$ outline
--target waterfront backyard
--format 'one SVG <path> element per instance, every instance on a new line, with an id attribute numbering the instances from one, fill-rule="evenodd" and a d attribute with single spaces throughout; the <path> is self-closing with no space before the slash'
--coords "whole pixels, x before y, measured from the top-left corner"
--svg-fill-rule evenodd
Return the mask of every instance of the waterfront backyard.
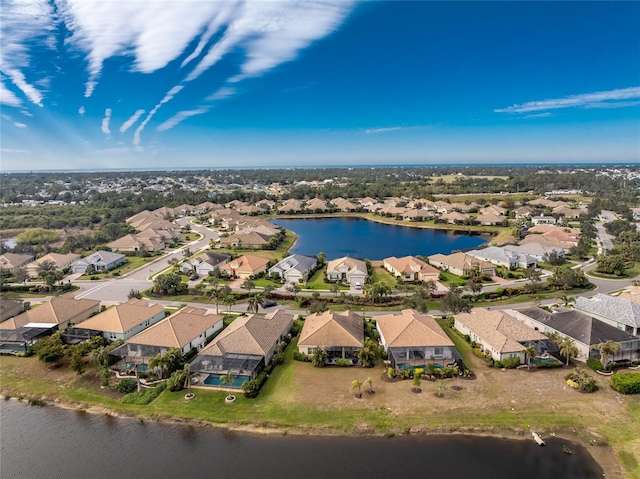
<path id="1" fill-rule="evenodd" d="M 572 368 L 530 371 L 489 368 L 475 356 L 464 354 L 466 364 L 475 374 L 475 379 L 451 379 L 444 381 L 447 388 L 442 398 L 435 397 L 435 383 L 423 380 L 421 394 L 411 393 L 411 381 L 386 382 L 382 380 L 384 369 L 380 362 L 375 368 L 314 368 L 311 364 L 291 360 L 295 341 L 287 348 L 285 364 L 277 367 L 256 399 L 247 399 L 240 395 L 233 405 L 224 405 L 225 392 L 198 388 L 194 400 L 184 401 L 184 392 L 171 393 L 166 391 L 148 406 L 123 405 L 111 388 L 102 389 L 94 371 L 89 371 L 79 378 L 66 367 L 49 370 L 35 358 L 1 357 L 0 372 L 3 396 L 56 399 L 83 409 L 99 411 L 110 410 L 114 413 L 139 417 L 187 420 L 256 431 L 276 429 L 306 434 L 374 434 L 393 435 L 409 433 L 452 432 L 484 433 L 528 437 L 531 429 L 548 437 L 551 433 L 572 435 L 593 446 L 591 450 L 607 470 L 607 477 L 624 477 L 616 467 L 608 448 L 594 446 L 607 444 L 614 446 L 630 477 L 639 477 L 640 439 L 636 436 L 640 421 L 640 398 L 620 395 L 609 387 L 609 378 L 597 376 L 599 390 L 592 394 L 580 394 L 567 386 L 564 377 Z M 373 394 L 367 394 L 368 385 L 363 384 L 364 393 L 361 399 L 355 398 L 350 386 L 355 379 L 364 384 L 368 376 L 372 378 Z"/>

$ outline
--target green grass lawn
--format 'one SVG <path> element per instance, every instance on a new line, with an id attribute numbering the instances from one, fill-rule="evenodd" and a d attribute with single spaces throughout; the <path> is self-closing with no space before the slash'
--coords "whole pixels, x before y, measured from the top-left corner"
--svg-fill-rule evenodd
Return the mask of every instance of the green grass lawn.
<path id="1" fill-rule="evenodd" d="M 440 279 L 440 282 L 447 286 L 454 284 L 458 286 L 462 286 L 466 285 L 467 281 L 458 276 L 452 273 L 443 271 L 439 273 L 439 277 L 445 279 Z"/>
<path id="2" fill-rule="evenodd" d="M 396 278 L 384 268 L 380 262 L 376 262 L 372 264 L 373 266 L 373 273 L 371 278 L 371 282 L 381 282 L 387 285 L 392 288 L 395 288 L 397 284 Z"/>
<path id="3" fill-rule="evenodd" d="M 595 270 L 588 271 L 586 275 L 606 279 L 622 279 L 633 278 L 640 274 L 640 262 L 636 262 L 629 265 L 628 264 L 624 271 L 624 274 L 620 276 L 611 274 L 600 273 Z"/>
<path id="4" fill-rule="evenodd" d="M 83 280 L 89 280 L 93 277 L 101 279 L 114 276 L 114 273 L 119 273 L 119 275 L 124 275 L 158 258 L 155 256 L 144 257 L 132 256 L 127 256 L 125 262 L 125 263 L 105 273 L 99 273 L 95 272 L 90 274 L 84 274 L 78 279 Z"/>

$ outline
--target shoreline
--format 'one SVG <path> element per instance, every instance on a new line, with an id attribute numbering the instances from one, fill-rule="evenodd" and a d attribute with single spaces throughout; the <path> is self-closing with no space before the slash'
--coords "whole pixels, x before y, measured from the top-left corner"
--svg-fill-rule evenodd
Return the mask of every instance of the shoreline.
<path id="1" fill-rule="evenodd" d="M 44 404 L 29 404 L 34 398 L 8 397 L 0 392 L 0 401 L 14 401 L 27 403 L 34 407 L 51 407 L 90 414 L 107 416 L 138 421 L 142 424 L 146 421 L 172 425 L 211 428 L 260 436 L 284 435 L 330 437 L 355 437 L 388 438 L 408 436 L 468 436 L 506 439 L 524 441 L 531 440 L 531 429 L 515 428 L 500 428 L 481 426 L 470 426 L 450 428 L 445 427 L 427 428 L 422 427 L 412 428 L 407 432 L 397 433 L 377 433 L 367 429 L 353 430 L 348 433 L 339 433 L 332 431 L 329 427 L 302 425 L 298 427 L 284 427 L 276 425 L 252 424 L 216 423 L 200 419 L 184 418 L 172 416 L 127 414 L 99 405 L 84 405 L 66 401 L 59 398 L 41 400 Z M 535 431 L 541 434 L 567 440 L 581 446 L 587 451 L 603 470 L 603 477 L 624 479 L 628 478 L 617 457 L 615 448 L 601 440 L 601 436 L 593 430 L 573 428 L 569 431 L 559 429 L 540 427 Z"/>

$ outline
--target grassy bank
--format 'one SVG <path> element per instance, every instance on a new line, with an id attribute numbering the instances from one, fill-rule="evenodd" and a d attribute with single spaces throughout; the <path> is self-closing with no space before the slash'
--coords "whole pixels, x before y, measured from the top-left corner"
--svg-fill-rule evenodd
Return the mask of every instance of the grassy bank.
<path id="1" fill-rule="evenodd" d="M 384 367 L 380 364 L 374 368 L 313 368 L 311 364 L 292 361 L 295 341 L 286 351 L 284 364 L 276 368 L 258 397 L 251 400 L 239 395 L 234 404 L 224 405 L 224 392 L 200 388 L 194 389 L 196 399 L 184 401 L 184 392 L 164 392 L 149 406 L 124 405 L 119 401 L 120 395 L 108 388 L 102 389 L 93 370 L 79 378 L 65 366 L 50 371 L 35 358 L 2 357 L 0 361 L 1 392 L 4 396 L 58 400 L 84 409 L 105 408 L 118 414 L 141 418 L 186 420 L 233 428 L 257 430 L 274 429 L 295 433 L 356 435 L 361 434 L 391 435 L 411 433 L 452 432 L 490 433 L 527 437 L 531 428 L 543 434 L 570 434 L 588 445 L 612 445 L 629 477 L 640 477 L 640 397 L 622 396 L 609 388 L 609 378 L 597 377 L 599 390 L 592 394 L 580 394 L 565 386 L 564 377 L 570 369 L 530 371 L 524 370 L 503 370 L 490 368 L 468 351 L 462 351 L 468 365 L 476 374 L 476 380 L 454 379 L 446 380 L 447 389 L 443 398 L 435 397 L 433 382 L 423 381 L 421 394 L 412 394 L 410 380 L 391 383 L 382 380 Z M 350 390 L 352 380 L 362 381 L 371 376 L 376 393 L 357 400 Z M 607 477 L 624 477 L 620 474 L 607 472 Z"/>

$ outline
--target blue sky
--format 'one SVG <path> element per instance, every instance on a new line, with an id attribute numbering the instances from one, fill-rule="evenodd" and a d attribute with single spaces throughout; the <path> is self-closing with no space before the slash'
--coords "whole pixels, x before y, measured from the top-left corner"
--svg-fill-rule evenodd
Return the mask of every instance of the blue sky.
<path id="1" fill-rule="evenodd" d="M 35 169 L 284 166 L 477 163 L 640 162 L 640 2 L 510 2 L 441 2 L 423 1 L 395 2 L 301 1 L 184 1 L 2 0 L 0 14 L 1 167 L 3 171 Z"/>

